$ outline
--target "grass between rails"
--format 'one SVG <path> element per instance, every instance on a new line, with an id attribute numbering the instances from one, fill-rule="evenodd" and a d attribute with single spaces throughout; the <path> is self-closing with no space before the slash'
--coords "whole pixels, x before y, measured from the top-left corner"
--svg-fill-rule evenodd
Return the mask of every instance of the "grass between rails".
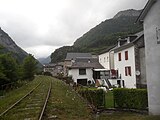
<path id="1" fill-rule="evenodd" d="M 9 107 L 18 100 L 22 97 L 37 85 L 43 78 L 43 76 L 37 76 L 34 80 L 23 86 L 19 88 L 9 92 L 5 94 L 5 96 L 0 98 L 0 113 L 1 113 Z"/>
<path id="2" fill-rule="evenodd" d="M 49 77 L 42 77 L 43 79 L 40 85 L 28 96 L 19 103 L 10 111 L 6 113 L 3 117 L 4 120 L 20 120 L 27 119 L 38 120 L 38 118 L 42 109 L 42 107 L 44 103 L 49 87 L 51 81 L 52 80 L 47 78 Z"/>
<path id="3" fill-rule="evenodd" d="M 86 103 L 83 103 L 85 102 L 81 100 L 75 92 L 74 90 L 73 90 L 67 85 L 61 81 L 56 79 L 54 79 L 52 84 L 52 88 L 51 95 L 49 99 L 45 116 L 45 120 L 56 117 L 57 119 L 64 120 L 87 120 L 91 119 L 91 116 L 90 111 L 87 107 Z"/>

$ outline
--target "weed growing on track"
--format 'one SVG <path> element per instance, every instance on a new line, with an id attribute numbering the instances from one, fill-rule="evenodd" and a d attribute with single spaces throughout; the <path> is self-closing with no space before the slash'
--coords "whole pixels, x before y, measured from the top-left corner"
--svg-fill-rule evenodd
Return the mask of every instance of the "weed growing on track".
<path id="1" fill-rule="evenodd" d="M 61 81 L 56 79 L 55 78 L 52 82 L 52 89 L 50 98 L 48 103 L 46 113 L 48 114 L 45 114 L 46 118 L 44 119 L 47 120 L 49 118 L 55 118 L 63 120 L 87 120 L 91 119 L 91 116 L 90 111 L 87 107 L 86 103 L 83 102 L 78 96 L 75 92 L 74 90 L 73 90 L 67 85 Z"/>
<path id="2" fill-rule="evenodd" d="M 25 85 L 19 88 L 9 92 L 5 94 L 5 96 L 0 98 L 0 113 L 1 113 L 6 109 L 9 107 L 19 99 L 22 97 L 37 85 L 43 78 L 43 76 L 37 76 L 33 81 L 29 82 Z"/>

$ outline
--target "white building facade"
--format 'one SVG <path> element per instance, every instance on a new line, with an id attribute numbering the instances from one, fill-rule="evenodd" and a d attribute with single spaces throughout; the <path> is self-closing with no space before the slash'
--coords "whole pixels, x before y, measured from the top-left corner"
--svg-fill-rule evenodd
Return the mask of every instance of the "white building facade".
<path id="1" fill-rule="evenodd" d="M 115 61 L 114 59 L 115 65 L 115 70 L 118 70 L 119 78 L 122 78 L 120 79 L 125 81 L 122 82 L 121 80 L 121 85 L 127 88 L 136 88 L 136 81 L 135 66 L 135 53 L 134 49 L 135 50 L 134 46 L 131 46 L 131 47 L 121 50 L 115 52 L 114 55 Z"/>
<path id="2" fill-rule="evenodd" d="M 105 52 L 107 53 L 103 53 L 99 55 L 99 62 L 105 69 L 110 70 L 110 61 L 109 60 L 110 56 L 109 52 Z"/>
<path id="3" fill-rule="evenodd" d="M 88 56 L 88 54 L 84 53 L 79 54 L 75 53 L 69 54 L 68 52 L 68 56 L 74 57 L 74 58 L 74 60 L 71 60 L 71 64 L 67 66 L 68 73 L 67 75 L 72 77 L 73 82 L 77 84 L 80 84 L 84 86 L 94 83 L 95 83 L 94 76 L 95 76 L 94 71 L 94 69 L 103 69 L 104 67 L 98 62 L 98 58 L 93 56 L 93 57 Z M 78 56 L 81 55 L 80 57 Z M 77 56 L 75 57 L 73 56 Z"/>
<path id="4" fill-rule="evenodd" d="M 82 83 L 84 85 L 88 83 L 88 81 L 94 82 L 93 81 L 93 70 L 90 68 L 72 68 L 74 69 L 69 69 L 68 74 L 68 76 L 72 76 L 73 81 L 76 83 L 81 84 Z"/>
<path id="5" fill-rule="evenodd" d="M 105 69 L 109 70 L 114 69 L 114 55 L 113 46 L 112 48 L 105 51 L 100 54 L 99 54 L 98 58 L 99 56 L 99 62 Z"/>

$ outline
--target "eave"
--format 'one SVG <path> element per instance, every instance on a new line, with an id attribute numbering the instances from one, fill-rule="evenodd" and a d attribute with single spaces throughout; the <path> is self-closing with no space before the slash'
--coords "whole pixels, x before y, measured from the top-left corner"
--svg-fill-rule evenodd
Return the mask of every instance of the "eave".
<path id="1" fill-rule="evenodd" d="M 144 19 L 148 12 L 151 8 L 152 6 L 157 0 L 149 0 L 144 8 L 137 19 L 135 23 L 141 23 L 145 20 Z"/>

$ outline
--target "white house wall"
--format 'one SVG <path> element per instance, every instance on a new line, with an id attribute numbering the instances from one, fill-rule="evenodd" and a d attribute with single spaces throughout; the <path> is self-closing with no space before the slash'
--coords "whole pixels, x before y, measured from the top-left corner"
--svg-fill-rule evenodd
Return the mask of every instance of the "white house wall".
<path id="1" fill-rule="evenodd" d="M 99 55 L 99 62 L 105 69 L 110 70 L 110 66 L 109 59 L 110 59 L 109 52 L 102 54 Z"/>
<path id="2" fill-rule="evenodd" d="M 114 51 L 111 51 L 110 54 L 109 60 L 110 64 L 109 62 L 110 66 L 110 69 L 115 69 L 114 64 Z"/>
<path id="3" fill-rule="evenodd" d="M 86 69 L 86 75 L 79 75 L 79 69 L 71 69 L 68 71 L 68 75 L 71 76 L 72 76 L 72 79 L 75 80 L 73 81 L 77 83 L 77 79 L 87 79 L 87 81 L 91 80 L 92 82 L 93 78 L 93 73 L 92 69 L 88 69 L 90 68 Z"/>
<path id="4" fill-rule="evenodd" d="M 146 58 L 146 62 L 147 84 L 148 90 L 149 106 L 149 110 L 150 114 L 156 115 L 160 115 L 160 44 L 157 44 L 157 40 L 159 40 L 160 42 L 160 0 L 157 0 L 157 1 L 152 7 L 147 14 L 144 20 L 144 32 L 145 42 Z M 156 28 L 159 32 L 157 37 L 157 35 Z"/>
<path id="5" fill-rule="evenodd" d="M 135 55 L 134 46 L 131 47 L 121 51 L 115 53 L 114 56 L 115 60 L 114 58 L 115 68 L 115 70 L 118 70 L 120 76 L 121 73 L 121 79 L 124 80 L 125 84 L 125 87 L 128 88 L 136 88 L 136 82 L 135 67 Z M 126 66 L 131 66 L 131 76 L 125 76 L 125 67 L 128 67 Z M 128 51 L 128 60 L 125 60 L 125 51 Z M 118 53 L 120 52 L 121 54 L 121 61 L 118 61 Z"/>

